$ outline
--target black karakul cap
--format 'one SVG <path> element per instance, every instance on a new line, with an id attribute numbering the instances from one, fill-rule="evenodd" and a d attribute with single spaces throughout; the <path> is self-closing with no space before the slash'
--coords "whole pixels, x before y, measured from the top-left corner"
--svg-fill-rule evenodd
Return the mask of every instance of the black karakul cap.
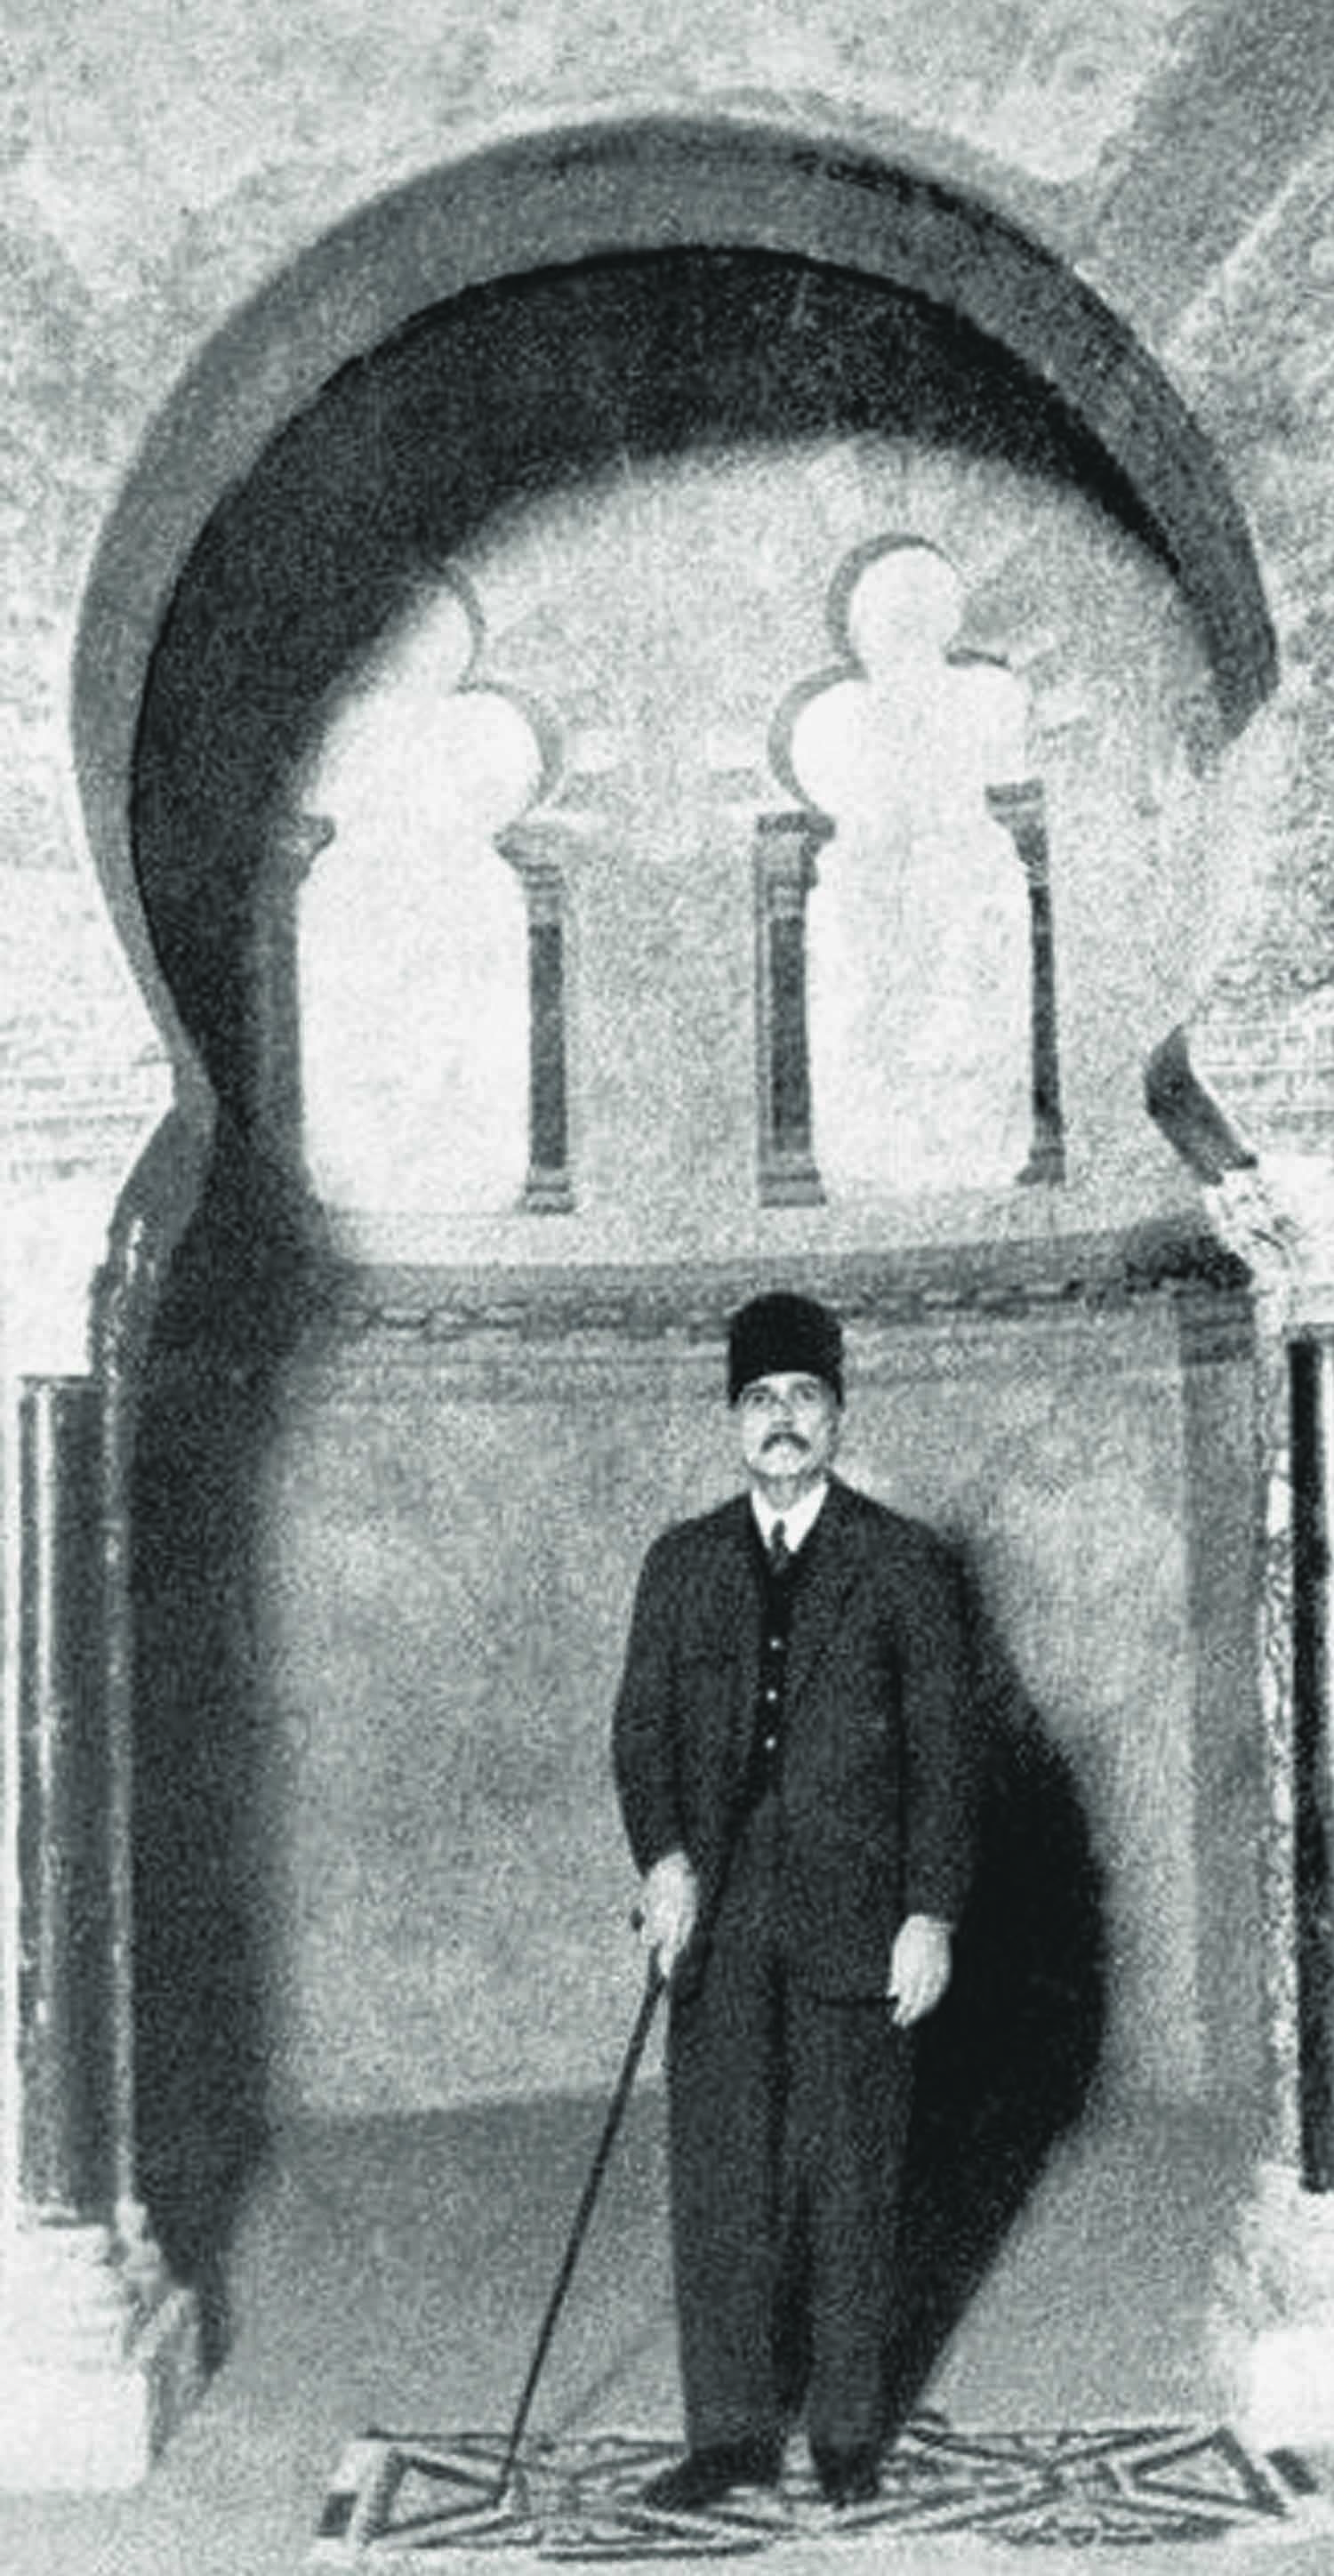
<path id="1" fill-rule="evenodd" d="M 831 1310 L 814 1300 L 791 1292 L 779 1291 L 758 1296 L 732 1316 L 728 1330 L 728 1399 L 734 1403 L 747 1385 L 764 1376 L 792 1373 L 816 1376 L 829 1385 L 841 1404 L 843 1397 L 843 1338 L 840 1320 Z"/>

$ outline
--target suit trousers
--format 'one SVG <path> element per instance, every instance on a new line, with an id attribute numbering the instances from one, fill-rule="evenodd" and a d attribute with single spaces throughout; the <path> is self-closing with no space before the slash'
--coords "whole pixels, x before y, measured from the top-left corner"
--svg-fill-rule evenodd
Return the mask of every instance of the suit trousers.
<path id="1" fill-rule="evenodd" d="M 777 1799 L 769 1792 L 755 1805 L 739 1833 L 700 1969 L 673 1998 L 667 2046 L 673 2254 L 686 2434 L 691 2450 L 755 2438 L 779 2440 L 804 2404 L 812 2446 L 850 2448 L 880 2440 L 884 2427 L 882 2382 L 894 2300 L 896 2228 L 912 2080 L 913 2039 L 895 2026 L 885 1998 L 830 1999 L 812 1988 L 782 1945 L 782 1847 Z"/>

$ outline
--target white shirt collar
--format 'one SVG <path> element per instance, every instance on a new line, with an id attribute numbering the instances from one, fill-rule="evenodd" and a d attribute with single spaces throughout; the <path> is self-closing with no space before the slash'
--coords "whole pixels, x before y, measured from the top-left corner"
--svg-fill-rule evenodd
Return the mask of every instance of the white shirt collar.
<path id="1" fill-rule="evenodd" d="M 781 1520 L 789 1550 L 794 1553 L 800 1548 L 818 1517 L 827 1496 L 828 1482 L 827 1477 L 814 1486 L 789 1508 L 779 1510 L 755 1488 L 751 1489 L 751 1504 L 766 1551 L 770 1545 L 774 1524 Z"/>

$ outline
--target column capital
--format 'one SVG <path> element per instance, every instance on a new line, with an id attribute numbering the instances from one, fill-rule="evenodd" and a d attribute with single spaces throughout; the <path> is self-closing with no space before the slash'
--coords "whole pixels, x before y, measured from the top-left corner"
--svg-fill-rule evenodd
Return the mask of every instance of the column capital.
<path id="1" fill-rule="evenodd" d="M 317 858 L 337 838 L 337 825 L 331 817 L 309 815 L 299 811 L 287 811 L 279 815 L 269 835 L 267 847 L 272 878 L 289 894 L 295 894 L 307 878 Z"/>
<path id="2" fill-rule="evenodd" d="M 582 858 L 597 833 L 600 818 L 585 808 L 555 808 L 520 818 L 494 834 L 494 847 L 526 882 L 553 874 L 561 878 L 569 866 Z"/>
<path id="3" fill-rule="evenodd" d="M 520 878 L 527 902 L 530 924 L 550 924 L 563 918 L 566 890 L 565 870 L 561 858 L 530 850 L 520 853 L 503 845 L 499 837 L 496 845 Z"/>
<path id="4" fill-rule="evenodd" d="M 1281 1332 L 1297 1322 L 1305 1304 L 1318 1312 L 1321 1300 L 1304 1298 L 1303 1285 L 1315 1269 L 1313 1211 L 1303 1209 L 1279 1183 L 1275 1174 L 1258 1158 L 1224 1170 L 1201 1191 L 1206 1214 L 1218 1238 L 1247 1265 L 1261 1301 L 1269 1330 Z M 1334 1302 L 1331 1298 L 1329 1312 L 1334 1324 Z"/>
<path id="5" fill-rule="evenodd" d="M 816 854 L 835 834 L 836 823 L 813 807 L 761 812 L 755 821 L 756 844 L 765 892 L 775 914 L 800 915 L 807 896 L 818 881 Z"/>
<path id="6" fill-rule="evenodd" d="M 1037 778 L 988 786 L 984 796 L 990 816 L 1009 834 L 1029 883 L 1030 894 L 1045 894 L 1050 884 L 1050 854 L 1044 781 Z"/>

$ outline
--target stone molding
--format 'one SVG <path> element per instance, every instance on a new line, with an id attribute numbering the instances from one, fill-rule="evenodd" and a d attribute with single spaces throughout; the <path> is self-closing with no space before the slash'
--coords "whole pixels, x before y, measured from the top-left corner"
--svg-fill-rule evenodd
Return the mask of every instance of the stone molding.
<path id="1" fill-rule="evenodd" d="M 37 2302 L 49 2288 L 49 2281 L 27 2281 L 0 2314 L 0 2384 L 5 2392 L 0 2421 L 0 2493 L 120 2492 L 140 2485 L 167 2438 L 199 2396 L 204 2379 L 196 2305 L 190 2292 L 169 2288 L 150 2309 L 120 2302 L 115 2278 L 101 2288 L 107 2311 L 101 2335 L 52 2333 L 52 2319 Z"/>
<path id="2" fill-rule="evenodd" d="M 573 1334 L 687 1342 L 719 1336 L 732 1309 L 760 1287 L 785 1283 L 798 1266 L 806 1289 L 835 1303 L 848 1324 L 909 1325 L 940 1319 L 1027 1317 L 1053 1311 L 1111 1312 L 1169 1291 L 1245 1300 L 1249 1277 L 1241 1260 L 1209 1231 L 1169 1220 L 1127 1231 L 1056 1239 L 737 1263 L 603 1268 L 562 1267 L 471 1271 L 429 1266 L 366 1265 L 331 1275 L 325 1313 L 336 1338 L 350 1342 L 362 1337 L 429 1344 L 484 1334 L 511 1343 L 556 1341 Z"/>

